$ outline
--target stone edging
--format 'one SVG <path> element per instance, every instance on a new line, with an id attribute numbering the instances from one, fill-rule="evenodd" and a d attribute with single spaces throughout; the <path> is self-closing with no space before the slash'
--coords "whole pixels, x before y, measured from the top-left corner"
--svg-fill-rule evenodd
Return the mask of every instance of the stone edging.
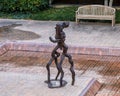
<path id="1" fill-rule="evenodd" d="M 53 49 L 55 45 L 43 44 L 36 43 L 30 42 L 7 42 L 0 45 L 0 55 L 1 55 L 7 52 L 8 51 L 26 51 L 41 52 L 48 52 L 48 53 L 52 52 Z M 69 46 L 68 52 L 72 54 L 76 54 L 80 55 L 78 54 L 93 55 L 98 55 L 102 56 L 106 55 L 111 56 L 120 56 L 120 48 L 114 47 L 109 47 L 111 48 L 107 47 L 97 47 L 83 46 L 77 47 L 79 46 Z"/>
<path id="2" fill-rule="evenodd" d="M 98 91 L 101 86 L 101 85 L 97 80 L 93 78 L 86 87 L 81 93 L 79 96 L 93 96 L 97 93 L 95 92 L 99 92 Z"/>

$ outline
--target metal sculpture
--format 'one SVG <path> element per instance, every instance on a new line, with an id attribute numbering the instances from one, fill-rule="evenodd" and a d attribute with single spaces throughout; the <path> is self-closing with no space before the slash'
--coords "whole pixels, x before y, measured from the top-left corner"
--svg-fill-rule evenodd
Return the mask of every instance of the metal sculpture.
<path id="1" fill-rule="evenodd" d="M 68 27 L 69 26 L 69 22 L 62 22 L 64 23 L 60 23 L 56 24 L 55 30 L 56 29 L 55 39 L 54 39 L 51 37 L 49 37 L 50 41 L 54 43 L 57 43 L 56 47 L 54 48 L 51 54 L 51 58 L 47 64 L 46 66 L 47 70 L 48 74 L 47 72 L 48 77 L 47 80 L 48 78 L 47 84 L 48 82 L 48 87 L 53 88 L 55 88 L 57 86 L 57 87 L 61 87 L 66 85 L 66 81 L 63 80 L 64 74 L 64 72 L 62 68 L 62 64 L 64 60 L 65 57 L 67 57 L 70 64 L 71 64 L 70 69 L 70 70 L 72 74 L 72 81 L 71 85 L 74 85 L 75 79 L 74 63 L 73 62 L 72 57 L 71 55 L 67 53 L 68 49 L 68 47 L 65 43 L 66 36 L 64 31 L 63 30 L 63 29 Z M 58 72 L 55 79 L 56 80 L 50 80 L 50 66 L 54 60 L 55 63 L 58 71 Z M 52 81 L 58 81 L 59 81 L 59 85 L 57 85 L 52 84 Z M 62 54 L 61 54 L 57 51 L 58 49 L 62 50 Z M 58 57 L 60 57 L 60 62 L 58 62 Z M 58 80 L 58 77 L 61 73 L 60 79 Z"/>

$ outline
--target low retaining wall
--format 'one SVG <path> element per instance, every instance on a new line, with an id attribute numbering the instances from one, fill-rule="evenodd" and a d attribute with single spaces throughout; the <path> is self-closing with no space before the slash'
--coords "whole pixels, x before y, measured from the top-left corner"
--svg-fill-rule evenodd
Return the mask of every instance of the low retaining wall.
<path id="1" fill-rule="evenodd" d="M 7 52 L 8 51 L 24 51 L 39 52 L 46 52 L 51 53 L 53 49 L 55 46 L 55 45 L 42 44 L 30 42 L 8 42 L 0 44 L 0 56 Z M 94 55 L 107 56 L 105 55 L 112 56 L 120 56 L 120 48 L 110 47 L 111 48 L 107 47 L 97 47 L 83 46 L 77 47 L 79 46 L 69 46 L 68 52 L 72 54 L 81 55 Z"/>

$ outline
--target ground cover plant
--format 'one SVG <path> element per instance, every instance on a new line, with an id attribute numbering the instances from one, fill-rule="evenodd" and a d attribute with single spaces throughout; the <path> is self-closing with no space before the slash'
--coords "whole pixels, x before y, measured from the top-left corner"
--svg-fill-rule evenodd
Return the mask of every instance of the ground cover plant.
<path id="1" fill-rule="evenodd" d="M 118 10 L 116 10 L 116 23 L 120 23 L 120 9 Z"/>
<path id="2" fill-rule="evenodd" d="M 0 14 L 0 18 L 4 18 L 15 19 L 25 19 L 40 20 L 46 20 L 61 21 L 75 21 L 75 11 L 76 11 L 78 7 L 77 6 L 73 6 L 71 7 L 57 8 L 48 8 L 44 10 L 40 10 L 36 12 L 28 12 L 30 11 L 24 12 L 14 12 L 10 13 L 6 12 L 1 12 Z M 120 10 L 116 10 L 116 23 L 120 23 Z M 105 22 L 107 21 L 103 21 L 101 22 Z"/>
<path id="3" fill-rule="evenodd" d="M 36 12 L 40 10 L 42 10 L 48 7 L 48 0 L 0 0 L 0 11 L 9 12 L 29 12 L 27 11 L 32 12 Z"/>

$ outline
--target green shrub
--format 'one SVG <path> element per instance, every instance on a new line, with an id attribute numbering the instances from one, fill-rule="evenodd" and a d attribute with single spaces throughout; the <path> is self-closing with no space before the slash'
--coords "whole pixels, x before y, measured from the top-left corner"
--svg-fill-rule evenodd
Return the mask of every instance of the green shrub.
<path id="1" fill-rule="evenodd" d="M 42 10 L 48 7 L 48 0 L 0 0 L 0 11 L 7 12 L 17 12 L 15 11 L 24 12 L 36 12 L 40 10 Z"/>
<path id="2" fill-rule="evenodd" d="M 0 18 L 4 18 L 17 19 L 26 19 L 41 20 L 53 20 L 57 21 L 55 20 L 62 21 L 75 21 L 75 11 L 76 11 L 78 7 L 74 6 L 74 7 L 57 8 L 48 8 L 47 10 L 39 11 L 33 13 L 29 12 L 23 13 L 25 12 L 10 12 L 12 13 L 4 12 L 0 12 Z M 120 23 L 120 10 L 116 10 L 116 23 Z M 110 21 L 98 21 L 101 22 L 112 22 Z M 90 21 L 94 22 L 93 21 L 93 20 L 88 20 Z M 87 20 L 83 20 L 86 21 L 87 21 Z M 98 20 L 94 21 L 95 22 Z"/>
<path id="3" fill-rule="evenodd" d="M 116 23 L 120 23 L 120 9 L 116 11 Z"/>
<path id="4" fill-rule="evenodd" d="M 75 19 L 75 12 L 77 9 L 77 7 L 67 7 L 63 8 L 50 8 L 47 10 L 41 11 L 30 16 L 31 19 L 38 20 L 58 20 L 65 21 L 63 20 L 70 21 L 74 21 Z"/>

